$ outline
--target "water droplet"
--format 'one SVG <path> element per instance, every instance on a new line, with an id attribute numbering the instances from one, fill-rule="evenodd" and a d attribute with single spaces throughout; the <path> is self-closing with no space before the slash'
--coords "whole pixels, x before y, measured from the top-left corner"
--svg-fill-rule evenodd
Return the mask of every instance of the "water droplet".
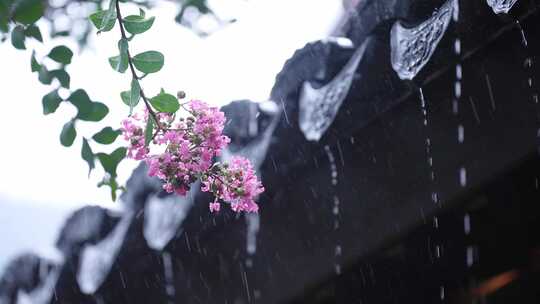
<path id="1" fill-rule="evenodd" d="M 525 48 L 528 46 L 528 42 L 524 31 L 519 22 L 519 20 L 516 20 L 516 23 L 519 29 L 521 34 L 522 42 Z"/>
<path id="2" fill-rule="evenodd" d="M 454 85 L 454 91 L 456 99 L 459 99 L 461 96 L 462 92 L 461 83 L 460 81 L 456 81 Z"/>
<path id="3" fill-rule="evenodd" d="M 464 187 L 467 185 L 467 173 L 465 168 L 463 166 L 459 171 L 459 176 L 460 184 L 463 188 Z"/>
<path id="4" fill-rule="evenodd" d="M 444 286 L 440 286 L 440 299 L 443 300 L 445 299 L 445 290 Z"/>
<path id="5" fill-rule="evenodd" d="M 460 80 L 462 79 L 463 71 L 462 73 L 462 68 L 461 64 L 457 64 L 456 67 L 456 77 L 459 81 Z"/>
<path id="6" fill-rule="evenodd" d="M 438 201 L 439 201 L 437 192 L 433 192 L 432 195 L 432 200 L 434 203 L 438 203 Z"/>
<path id="7" fill-rule="evenodd" d="M 493 112 L 494 111 L 496 110 L 496 106 L 494 96 L 490 79 L 488 74 L 485 74 L 485 77 L 487 86 L 490 99 L 492 107 Z"/>
<path id="8" fill-rule="evenodd" d="M 456 22 L 459 20 L 459 0 L 454 0 L 453 5 L 453 21 Z"/>
<path id="9" fill-rule="evenodd" d="M 454 51 L 457 55 L 461 54 L 461 41 L 458 37 L 456 40 L 455 38 L 454 47 Z"/>
<path id="10" fill-rule="evenodd" d="M 464 217 L 464 231 L 467 236 L 470 233 L 471 229 L 470 215 L 469 214 L 465 214 Z"/>
<path id="11" fill-rule="evenodd" d="M 470 246 L 467 246 L 466 251 L 466 262 L 468 267 L 471 267 L 474 263 L 474 247 Z"/>
<path id="12" fill-rule="evenodd" d="M 460 124 L 458 127 L 458 141 L 459 143 L 463 143 L 464 141 L 464 129 L 463 125 Z"/>
<path id="13" fill-rule="evenodd" d="M 336 256 L 340 256 L 342 253 L 342 247 L 339 245 L 338 244 L 335 248 L 335 254 Z"/>
<path id="14" fill-rule="evenodd" d="M 341 266 L 339 264 L 335 264 L 335 271 L 336 275 L 340 275 L 341 273 Z"/>

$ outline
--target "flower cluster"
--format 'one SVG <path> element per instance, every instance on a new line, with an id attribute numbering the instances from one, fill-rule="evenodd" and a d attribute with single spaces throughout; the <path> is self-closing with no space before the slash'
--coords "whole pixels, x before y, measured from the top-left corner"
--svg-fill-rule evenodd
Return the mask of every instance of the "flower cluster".
<path id="1" fill-rule="evenodd" d="M 203 175 L 202 180 L 202 191 L 215 193 L 215 201 L 210 204 L 210 211 L 220 211 L 220 206 L 219 199 L 230 203 L 233 211 L 238 212 L 258 212 L 258 206 L 253 199 L 255 197 L 264 191 L 262 184 L 258 179 L 249 161 L 242 157 L 233 157 L 230 164 L 217 164 L 212 168 L 211 173 L 216 172 L 218 174 L 208 175 Z"/>
<path id="2" fill-rule="evenodd" d="M 233 211 L 238 212 L 258 212 L 258 207 L 254 200 L 264 190 L 249 161 L 241 157 L 234 157 L 230 164 L 213 161 L 230 142 L 229 138 L 222 134 L 226 117 L 218 108 L 212 107 L 201 101 L 190 101 L 183 107 L 189 115 L 175 120 L 175 115 L 166 113 L 158 113 L 153 116 L 146 111 L 141 115 L 134 115 L 122 121 L 122 129 L 124 137 L 128 142 L 128 157 L 138 160 L 145 160 L 149 167 L 148 172 L 149 176 L 155 176 L 164 181 L 163 190 L 180 195 L 185 195 L 195 181 L 200 179 L 202 183 L 202 191 L 213 193 L 215 200 L 210 203 L 210 211 L 220 211 L 220 200 L 230 204 Z M 164 147 L 160 153 L 150 154 L 149 140 L 156 147 Z M 148 123 L 150 119 L 152 122 L 149 130 Z"/>
<path id="3" fill-rule="evenodd" d="M 143 160 L 149 152 L 149 148 L 145 144 L 145 136 L 143 127 L 144 127 L 141 123 L 141 118 L 138 114 L 133 114 L 130 118 L 122 120 L 122 130 L 124 139 L 129 142 L 128 154 L 127 156 L 136 160 Z"/>

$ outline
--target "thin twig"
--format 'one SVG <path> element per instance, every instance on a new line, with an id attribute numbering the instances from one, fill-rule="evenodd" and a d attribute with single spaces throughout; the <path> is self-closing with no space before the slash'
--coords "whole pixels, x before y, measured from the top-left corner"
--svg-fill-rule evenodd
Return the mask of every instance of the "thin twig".
<path id="1" fill-rule="evenodd" d="M 140 88 L 140 95 L 144 102 L 145 106 L 154 120 L 156 124 L 158 130 L 162 129 L 161 125 L 157 117 L 157 115 L 151 107 L 149 102 L 142 88 Z M 127 36 L 125 31 L 121 13 L 120 8 L 119 0 L 111 0 L 115 2 L 117 14 L 117 20 L 118 20 L 122 38 L 127 40 Z M 130 68 L 133 78 L 138 80 L 140 79 L 137 74 L 135 70 L 132 58 L 130 54 L 129 47 L 126 51 L 128 59 L 128 64 Z"/>

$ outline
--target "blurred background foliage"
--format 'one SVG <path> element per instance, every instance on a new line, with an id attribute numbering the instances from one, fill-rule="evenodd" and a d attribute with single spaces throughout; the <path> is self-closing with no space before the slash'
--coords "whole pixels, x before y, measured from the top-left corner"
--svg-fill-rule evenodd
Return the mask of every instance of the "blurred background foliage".
<path id="1" fill-rule="evenodd" d="M 22 43 L 27 37 L 43 41 L 39 27 L 34 24 L 42 18 L 50 27 L 50 38 L 61 37 L 70 37 L 74 39 L 83 47 L 86 43 L 92 27 L 87 18 L 88 12 L 93 12 L 107 5 L 107 1 L 99 0 L 51 0 L 47 1 L 39 0 L 0 0 L 0 38 L 3 43 L 11 35 L 13 45 L 19 49 L 24 48 Z M 223 20 L 213 12 L 207 0 L 177 0 L 179 10 L 174 21 L 191 29 L 200 36 L 211 35 L 211 31 L 198 27 L 201 17 L 211 18 L 218 28 L 226 25 L 236 20 Z M 153 8 L 159 1 L 154 0 L 128 0 L 133 3 L 146 8 Z M 127 0 L 121 2 L 128 2 Z"/>

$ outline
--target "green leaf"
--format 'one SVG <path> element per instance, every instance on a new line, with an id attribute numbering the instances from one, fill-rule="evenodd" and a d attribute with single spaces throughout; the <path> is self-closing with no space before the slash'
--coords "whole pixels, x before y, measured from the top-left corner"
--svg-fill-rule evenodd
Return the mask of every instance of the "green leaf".
<path id="1" fill-rule="evenodd" d="M 104 104 L 99 102 L 93 102 L 91 108 L 90 112 L 81 113 L 81 112 L 78 113 L 77 118 L 81 120 L 88 121 L 96 122 L 100 121 L 107 115 L 109 111 L 108 107 Z"/>
<path id="2" fill-rule="evenodd" d="M 72 59 L 73 53 L 68 47 L 64 46 L 58 46 L 54 48 L 53 48 L 47 56 L 57 62 L 64 64 L 70 64 Z"/>
<path id="3" fill-rule="evenodd" d="M 0 0 L 0 32 L 4 32 L 4 33 L 8 32 L 9 28 L 8 29 L 9 14 L 11 2 L 2 0 L 1 2 Z"/>
<path id="4" fill-rule="evenodd" d="M 24 34 L 25 32 L 26 37 L 31 37 L 41 42 L 43 42 L 42 34 L 38 26 L 31 24 L 33 25 L 30 25 L 26 28 Z"/>
<path id="5" fill-rule="evenodd" d="M 92 138 L 97 142 L 101 144 L 105 144 L 105 145 L 113 143 L 116 139 L 121 133 L 121 131 L 112 129 L 111 127 L 105 127 L 100 131 L 93 136 Z"/>
<path id="6" fill-rule="evenodd" d="M 155 17 L 153 17 L 146 19 L 145 18 L 138 15 L 131 15 L 124 18 L 124 24 L 126 31 L 134 35 L 143 33 L 150 29 L 154 23 Z"/>
<path id="7" fill-rule="evenodd" d="M 108 23 L 104 25 L 104 26 L 101 30 L 101 25 L 103 24 L 103 20 L 106 15 L 107 15 L 108 11 L 109 10 L 101 10 L 103 11 L 98 11 L 90 15 L 89 18 L 93 24 L 98 30 L 106 32 L 111 30 L 114 26 L 116 21 L 116 11 L 114 11 L 113 16 L 114 14 L 114 18 L 108 19 Z"/>
<path id="8" fill-rule="evenodd" d="M 130 101 L 131 103 L 130 98 L 131 98 L 130 91 L 122 91 L 120 94 L 121 98 L 123 102 L 124 103 L 128 106 L 130 106 Z"/>
<path id="9" fill-rule="evenodd" d="M 130 98 L 129 102 L 130 110 L 130 115 L 131 115 L 133 108 L 138 104 L 140 97 L 140 93 L 141 89 L 138 81 L 136 80 L 138 79 L 133 78 L 131 83 Z"/>
<path id="10" fill-rule="evenodd" d="M 76 116 L 83 116 L 87 115 L 92 112 L 92 108 L 93 106 L 92 102 L 84 89 L 78 89 L 72 93 L 69 97 L 68 100 L 76 107 L 78 111 L 78 115 Z"/>
<path id="11" fill-rule="evenodd" d="M 95 157 L 88 142 L 86 138 L 83 137 L 83 141 L 82 145 L 81 154 L 82 159 L 86 161 L 89 167 L 89 170 L 88 175 L 90 176 L 91 171 L 95 168 L 95 164 L 94 157 Z"/>
<path id="12" fill-rule="evenodd" d="M 9 29 L 8 24 L 8 17 L 7 13 L 8 11 L 7 6 L 0 1 L 0 33 L 4 33 L 8 32 Z"/>
<path id="13" fill-rule="evenodd" d="M 117 0 L 110 0 L 108 9 L 104 15 L 100 25 L 99 28 L 100 31 L 106 31 L 110 30 L 109 28 L 111 21 L 112 23 L 115 18 L 117 18 L 116 7 L 115 5 Z"/>
<path id="14" fill-rule="evenodd" d="M 111 154 L 99 153 L 97 155 L 98 158 L 105 171 L 110 174 L 113 179 L 117 175 L 116 173 L 117 167 L 120 162 L 126 155 L 126 148 L 123 147 L 115 149 Z"/>
<path id="15" fill-rule="evenodd" d="M 145 128 L 145 146 L 148 146 L 152 139 L 154 127 L 154 121 L 153 117 L 149 115 L 149 120 L 148 118 L 147 124 Z"/>
<path id="16" fill-rule="evenodd" d="M 102 103 L 98 102 L 92 102 L 86 92 L 81 89 L 74 91 L 68 99 L 78 110 L 77 118 L 81 120 L 88 121 L 99 121 L 107 115 L 109 111 L 108 107 Z"/>
<path id="17" fill-rule="evenodd" d="M 113 70 L 117 71 L 117 69 L 119 65 L 120 60 L 120 56 L 112 56 L 114 57 L 109 57 L 108 61 Z M 121 72 L 121 73 L 125 72 L 125 70 Z"/>
<path id="18" fill-rule="evenodd" d="M 46 2 L 41 0 L 20 0 L 18 1 L 13 1 L 13 5 L 12 10 L 13 13 L 12 18 L 13 20 L 26 25 L 34 23 L 42 17 L 44 12 Z"/>
<path id="19" fill-rule="evenodd" d="M 163 54 L 157 51 L 148 51 L 138 54 L 133 57 L 133 63 L 138 70 L 144 73 L 154 73 L 160 71 L 164 64 L 164 58 Z"/>
<path id="20" fill-rule="evenodd" d="M 174 113 L 175 112 L 179 109 L 179 103 L 176 97 L 170 94 L 163 92 L 161 92 L 161 93 L 154 97 L 150 99 L 150 102 L 153 107 L 160 112 Z"/>
<path id="21" fill-rule="evenodd" d="M 144 18 L 146 14 L 144 10 L 141 8 L 139 8 L 139 16 L 143 18 Z"/>
<path id="22" fill-rule="evenodd" d="M 70 86 L 70 76 L 66 71 L 62 69 L 60 69 L 56 70 L 50 71 L 50 75 L 54 78 L 55 78 L 60 82 L 61 86 L 65 88 L 69 88 Z"/>
<path id="23" fill-rule="evenodd" d="M 114 70 L 123 73 L 127 70 L 128 66 L 128 56 L 127 52 L 128 48 L 128 40 L 123 38 L 119 40 L 118 45 L 120 53 L 120 55 L 112 57 L 109 58 L 109 63 Z"/>
<path id="24" fill-rule="evenodd" d="M 72 145 L 76 137 L 77 133 L 76 134 L 75 124 L 74 120 L 70 120 L 70 121 L 66 123 L 63 127 L 61 132 L 60 139 L 62 145 L 68 147 Z"/>
<path id="25" fill-rule="evenodd" d="M 81 107 L 85 107 L 87 104 L 89 107 L 92 102 L 85 90 L 81 89 L 78 89 L 72 93 L 69 97 L 68 100 L 80 110 L 81 110 Z"/>
<path id="26" fill-rule="evenodd" d="M 31 71 L 34 72 L 40 71 L 41 67 L 41 66 L 37 61 L 35 57 L 35 51 L 32 52 L 31 61 Z"/>
<path id="27" fill-rule="evenodd" d="M 125 71 L 128 67 L 128 43 L 127 39 L 123 38 L 121 39 L 120 39 L 118 43 L 118 47 L 120 52 L 120 59 L 118 65 L 116 69 L 117 71 L 121 72 Z"/>
<path id="28" fill-rule="evenodd" d="M 46 67 L 42 65 L 39 70 L 38 75 L 38 80 L 42 83 L 46 85 L 50 85 L 53 79 L 50 73 L 46 68 Z"/>
<path id="29" fill-rule="evenodd" d="M 62 101 L 62 99 L 58 94 L 58 92 L 59 91 L 55 90 L 51 92 L 42 97 L 43 110 L 43 114 L 46 115 L 52 113 L 54 113 L 59 106 Z"/>
<path id="30" fill-rule="evenodd" d="M 11 33 L 11 42 L 13 46 L 14 47 L 21 50 L 26 49 L 25 42 L 24 28 L 19 25 L 14 28 L 13 29 Z"/>

